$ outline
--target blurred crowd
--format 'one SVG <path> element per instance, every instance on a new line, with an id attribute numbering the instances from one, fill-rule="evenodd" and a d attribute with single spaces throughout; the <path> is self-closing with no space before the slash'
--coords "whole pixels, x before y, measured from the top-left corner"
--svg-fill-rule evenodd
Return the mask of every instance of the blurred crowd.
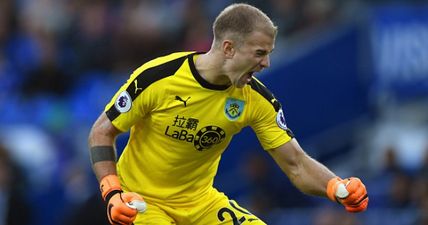
<path id="1" fill-rule="evenodd" d="M 211 24 L 219 11 L 233 0 L 129 0 L 125 1 L 111 0 L 0 0 L 0 7 L 0 173 L 0 225 L 83 224 L 105 224 L 104 211 L 100 205 L 96 181 L 90 170 L 89 158 L 87 152 L 87 136 L 91 125 L 119 86 L 133 70 L 149 59 L 176 51 L 208 51 L 211 41 Z M 401 169 L 395 162 L 394 151 L 387 151 L 387 164 L 377 178 L 373 178 L 369 188 L 378 190 L 372 200 L 374 207 L 401 208 L 424 211 L 418 215 L 428 215 L 428 156 L 420 170 L 409 172 Z M 261 156 L 250 154 L 244 178 L 248 186 L 239 197 L 253 210 L 268 218 L 268 209 L 318 206 L 317 202 L 298 193 L 286 179 L 278 180 L 270 173 L 279 173 L 278 168 L 271 168 L 271 162 Z M 326 25 L 336 20 L 344 3 L 337 0 L 251 0 L 246 2 L 254 5 L 265 11 L 279 26 L 279 41 L 306 30 Z M 333 224 L 337 213 L 334 209 L 329 213 L 320 213 L 323 217 L 316 220 L 318 225 Z M 428 224 L 426 216 L 420 218 L 420 225 Z M 118 146 L 125 144 L 125 136 L 118 139 Z M 345 217 L 349 224 L 358 224 L 350 217 Z M 87 215 L 91 215 L 91 220 L 80 220 Z"/>

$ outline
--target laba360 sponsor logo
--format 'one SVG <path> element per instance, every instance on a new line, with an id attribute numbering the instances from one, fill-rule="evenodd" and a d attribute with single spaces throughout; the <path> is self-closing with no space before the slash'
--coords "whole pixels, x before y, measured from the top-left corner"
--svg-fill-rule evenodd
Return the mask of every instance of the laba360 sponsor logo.
<path id="1" fill-rule="evenodd" d="M 220 143 L 224 140 L 226 133 L 222 128 L 215 126 L 207 126 L 197 131 L 199 120 L 194 118 L 187 118 L 183 116 L 179 116 L 177 115 L 174 120 L 172 125 L 167 126 L 165 130 L 164 134 L 169 137 L 181 141 L 185 141 L 193 144 L 196 150 L 201 151 L 211 148 L 212 146 Z"/>

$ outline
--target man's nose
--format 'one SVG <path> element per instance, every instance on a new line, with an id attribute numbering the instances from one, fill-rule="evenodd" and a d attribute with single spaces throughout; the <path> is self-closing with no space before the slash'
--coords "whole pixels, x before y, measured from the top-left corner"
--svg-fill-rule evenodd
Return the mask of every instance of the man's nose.
<path id="1" fill-rule="evenodd" d="M 266 68 L 270 67 L 270 59 L 269 55 L 267 55 L 261 60 L 260 64 L 262 68 Z"/>

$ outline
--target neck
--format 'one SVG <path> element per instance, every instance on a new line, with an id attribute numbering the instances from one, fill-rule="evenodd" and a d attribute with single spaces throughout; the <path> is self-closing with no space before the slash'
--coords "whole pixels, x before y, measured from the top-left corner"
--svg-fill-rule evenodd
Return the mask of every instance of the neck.
<path id="1" fill-rule="evenodd" d="M 221 56 L 217 53 L 211 50 L 205 54 L 201 55 L 196 59 L 195 66 L 201 76 L 208 82 L 215 85 L 226 85 L 230 84 L 230 81 L 228 77 L 224 74 L 223 69 L 223 65 L 224 61 Z"/>

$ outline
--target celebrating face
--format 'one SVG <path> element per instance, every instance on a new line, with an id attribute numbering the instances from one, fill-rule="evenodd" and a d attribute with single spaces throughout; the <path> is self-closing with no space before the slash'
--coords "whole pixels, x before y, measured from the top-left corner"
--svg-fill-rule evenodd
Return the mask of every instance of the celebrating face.
<path id="1" fill-rule="evenodd" d="M 272 51 L 274 47 L 274 38 L 262 32 L 254 32 L 246 38 L 244 43 L 239 46 L 234 47 L 235 50 L 233 56 L 230 60 L 228 67 L 228 76 L 232 84 L 236 87 L 241 88 L 251 81 L 256 72 L 259 72 L 265 68 L 270 66 L 270 60 L 269 55 Z"/>

